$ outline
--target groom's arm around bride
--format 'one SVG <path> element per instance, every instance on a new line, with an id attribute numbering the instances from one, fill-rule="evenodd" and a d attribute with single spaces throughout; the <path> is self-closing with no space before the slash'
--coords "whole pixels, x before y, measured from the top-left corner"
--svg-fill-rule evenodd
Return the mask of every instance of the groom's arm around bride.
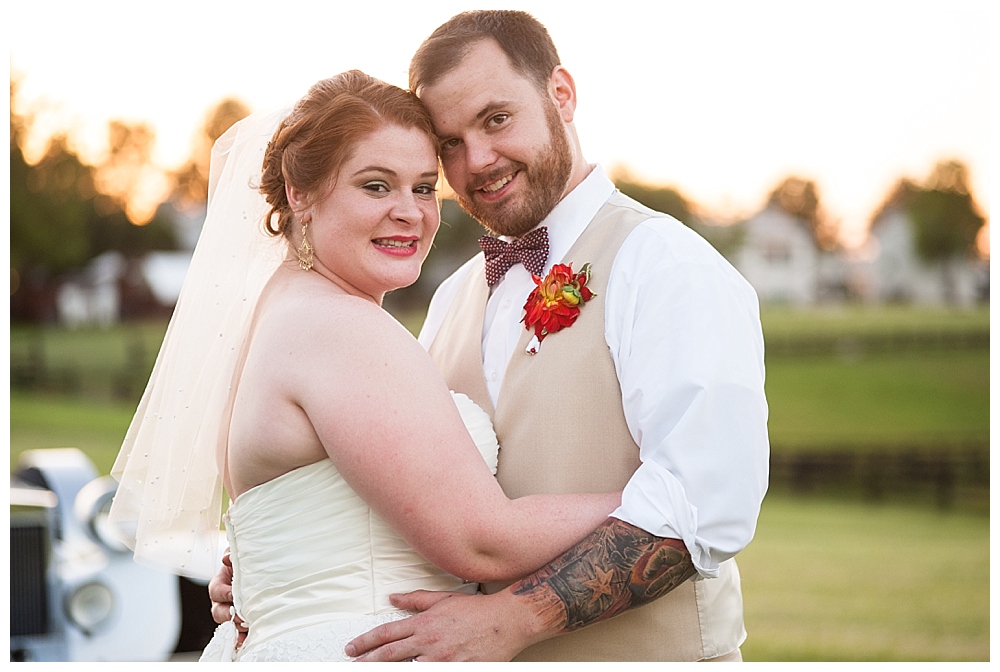
<path id="1" fill-rule="evenodd" d="M 695 574 L 690 555 L 680 540 L 659 538 L 622 521 L 610 518 L 579 545 L 534 574 L 496 594 L 474 596 L 426 591 L 393 596 L 392 603 L 399 608 L 423 612 L 412 618 L 381 626 L 348 644 L 348 656 L 382 646 L 369 660 L 408 660 L 420 655 L 428 660 L 509 660 L 532 644 L 597 623 L 662 597 Z"/>

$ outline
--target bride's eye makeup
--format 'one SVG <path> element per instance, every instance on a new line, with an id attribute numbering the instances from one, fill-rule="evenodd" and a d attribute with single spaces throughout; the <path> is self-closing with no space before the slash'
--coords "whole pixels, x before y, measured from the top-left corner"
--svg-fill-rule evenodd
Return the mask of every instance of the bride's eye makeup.
<path id="1" fill-rule="evenodd" d="M 379 180 L 374 180 L 365 183 L 362 185 L 362 189 L 375 193 L 389 193 L 389 187 L 386 182 Z"/>
<path id="2" fill-rule="evenodd" d="M 413 190 L 415 194 L 423 196 L 432 196 L 437 192 L 436 187 L 432 184 L 423 184 L 415 186 Z"/>

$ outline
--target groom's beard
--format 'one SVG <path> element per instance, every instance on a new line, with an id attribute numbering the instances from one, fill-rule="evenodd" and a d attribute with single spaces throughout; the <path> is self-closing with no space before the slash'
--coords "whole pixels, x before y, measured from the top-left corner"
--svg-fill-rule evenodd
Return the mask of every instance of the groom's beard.
<path id="1" fill-rule="evenodd" d="M 513 199 L 505 199 L 498 203 L 486 203 L 476 200 L 474 192 L 456 193 L 460 205 L 486 228 L 496 235 L 519 237 L 537 226 L 561 200 L 572 172 L 572 155 L 565 129 L 554 106 L 546 106 L 546 119 L 549 135 L 549 145 L 538 152 L 530 165 L 515 163 L 513 167 L 520 171 L 518 179 L 525 183 L 520 186 L 521 192 Z M 494 179 L 499 179 L 510 171 L 505 167 Z"/>

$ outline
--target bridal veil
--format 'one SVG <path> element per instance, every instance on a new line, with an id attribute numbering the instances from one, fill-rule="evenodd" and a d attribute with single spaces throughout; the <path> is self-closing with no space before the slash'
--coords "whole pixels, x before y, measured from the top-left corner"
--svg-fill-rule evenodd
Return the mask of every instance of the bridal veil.
<path id="1" fill-rule="evenodd" d="M 122 533 L 140 563 L 191 577 L 208 578 L 217 573 L 221 551 L 222 477 L 233 397 L 233 379 L 239 372 L 255 306 L 263 287 L 288 250 L 284 238 L 265 235 L 261 222 L 268 208 L 258 188 L 265 148 L 289 108 L 266 114 L 255 114 L 237 123 L 218 139 L 212 152 L 208 206 L 205 223 L 179 298 L 149 380 L 111 473 L 120 483 L 110 511 L 110 522 Z"/>

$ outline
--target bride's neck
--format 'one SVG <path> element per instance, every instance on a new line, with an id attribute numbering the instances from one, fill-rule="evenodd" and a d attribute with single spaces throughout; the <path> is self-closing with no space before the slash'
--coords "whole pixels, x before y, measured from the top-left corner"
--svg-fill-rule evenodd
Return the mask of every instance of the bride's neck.
<path id="1" fill-rule="evenodd" d="M 306 278 L 313 277 L 321 278 L 332 284 L 335 289 L 342 293 L 371 301 L 381 307 L 385 293 L 371 295 L 358 288 L 316 260 L 309 271 L 302 270 L 296 257 L 290 255 L 285 259 L 280 268 L 281 273 L 288 275 L 290 279 Z"/>

